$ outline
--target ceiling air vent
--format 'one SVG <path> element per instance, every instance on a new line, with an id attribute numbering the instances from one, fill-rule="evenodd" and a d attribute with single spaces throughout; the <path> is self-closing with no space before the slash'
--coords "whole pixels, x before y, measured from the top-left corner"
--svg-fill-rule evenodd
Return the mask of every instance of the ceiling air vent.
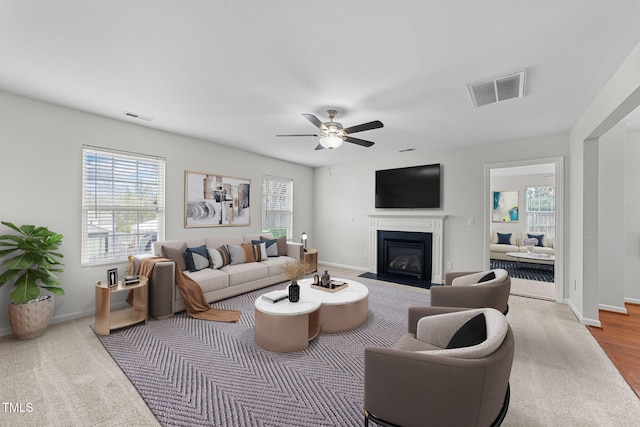
<path id="1" fill-rule="evenodd" d="M 516 98 L 520 98 L 524 96 L 525 79 L 526 75 L 526 69 L 495 77 L 467 84 L 468 89 L 474 105 L 477 107 Z"/>
<path id="2" fill-rule="evenodd" d="M 150 117 L 144 116 L 134 113 L 126 111 L 125 110 L 124 115 L 128 117 L 137 119 L 145 121 L 149 121 L 154 120 Z"/>

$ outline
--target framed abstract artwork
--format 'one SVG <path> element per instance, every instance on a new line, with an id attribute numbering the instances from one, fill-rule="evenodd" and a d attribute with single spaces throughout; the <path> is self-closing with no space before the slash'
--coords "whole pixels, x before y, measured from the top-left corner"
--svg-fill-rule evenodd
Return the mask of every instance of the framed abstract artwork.
<path id="1" fill-rule="evenodd" d="M 250 226 L 250 192 L 251 180 L 247 179 L 216 174 L 189 171 L 185 171 L 185 199 L 184 224 L 185 228 L 225 226 Z"/>
<path id="2" fill-rule="evenodd" d="M 519 218 L 519 191 L 515 190 L 511 191 L 493 191 L 492 210 L 492 222 L 518 222 Z"/>

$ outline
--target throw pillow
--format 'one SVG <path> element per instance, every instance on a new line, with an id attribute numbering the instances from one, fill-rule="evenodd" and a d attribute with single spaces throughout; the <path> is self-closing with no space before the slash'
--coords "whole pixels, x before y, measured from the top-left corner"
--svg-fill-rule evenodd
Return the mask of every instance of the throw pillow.
<path id="1" fill-rule="evenodd" d="M 287 248 L 287 243 L 286 236 L 283 236 L 276 239 L 277 241 L 278 255 L 281 256 L 287 256 L 288 253 Z"/>
<path id="2" fill-rule="evenodd" d="M 244 252 L 244 262 L 246 263 L 251 262 L 255 262 L 256 260 L 255 255 L 253 249 L 254 245 L 251 243 L 242 243 L 241 246 Z"/>
<path id="3" fill-rule="evenodd" d="M 487 339 L 486 322 L 484 314 L 481 313 L 471 319 L 458 329 L 449 342 L 446 348 L 449 349 L 467 347 L 473 346 L 481 343 Z"/>
<path id="4" fill-rule="evenodd" d="M 227 245 L 227 246 L 230 256 L 231 261 L 230 264 L 233 265 L 241 264 L 245 262 L 245 254 L 244 250 L 241 246 L 233 245 Z"/>
<path id="5" fill-rule="evenodd" d="M 277 240 L 275 239 L 266 239 L 268 240 L 264 240 L 266 248 L 267 256 L 270 257 L 278 257 L 278 249 Z"/>
<path id="6" fill-rule="evenodd" d="M 177 247 L 162 246 L 161 251 L 163 257 L 173 260 L 176 264 L 180 271 L 184 271 L 188 269 L 186 263 L 185 252 L 187 248 L 186 244 L 183 244 Z"/>
<path id="7" fill-rule="evenodd" d="M 198 247 L 187 248 L 185 252 L 186 261 L 189 272 L 194 272 L 209 267 L 210 263 L 206 246 L 203 245 Z"/>
<path id="8" fill-rule="evenodd" d="M 496 278 L 496 275 L 494 271 L 491 271 L 478 280 L 477 284 L 478 283 L 481 283 L 486 282 L 492 280 Z"/>
<path id="9" fill-rule="evenodd" d="M 538 235 L 527 233 L 528 237 L 530 238 L 534 238 L 538 240 L 538 244 L 535 246 L 543 247 L 543 241 L 544 235 Z"/>
<path id="10" fill-rule="evenodd" d="M 258 240 L 252 240 L 252 244 L 257 247 L 253 249 L 257 253 L 257 257 L 255 255 L 256 261 L 262 261 L 267 260 L 268 257 L 266 247 L 266 242 Z"/>
<path id="11" fill-rule="evenodd" d="M 507 245 L 511 244 L 511 239 L 512 233 L 499 233 L 498 231 L 497 235 L 498 239 L 497 244 L 503 244 Z"/>
<path id="12" fill-rule="evenodd" d="M 225 265 L 230 265 L 231 261 L 231 258 L 229 250 L 227 245 L 223 245 L 216 249 L 219 251 L 222 259 L 222 267 L 227 266 Z"/>
<path id="13" fill-rule="evenodd" d="M 222 256 L 219 250 L 217 249 L 208 248 L 207 251 L 208 252 L 211 263 L 210 267 L 213 269 L 218 269 L 224 265 Z"/>

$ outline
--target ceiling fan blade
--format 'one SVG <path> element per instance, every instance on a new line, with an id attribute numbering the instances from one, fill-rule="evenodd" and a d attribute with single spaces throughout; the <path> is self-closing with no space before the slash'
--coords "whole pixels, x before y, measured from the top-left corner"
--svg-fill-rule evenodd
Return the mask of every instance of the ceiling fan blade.
<path id="1" fill-rule="evenodd" d="M 348 134 L 374 129 L 381 128 L 383 127 L 383 123 L 377 120 L 366 123 L 354 126 L 344 129 L 344 133 Z"/>
<path id="2" fill-rule="evenodd" d="M 311 114 L 307 114 L 303 113 L 302 115 L 309 121 L 321 130 L 326 132 L 326 128 L 320 119 L 318 119 L 315 115 Z"/>
<path id="3" fill-rule="evenodd" d="M 374 145 L 374 142 L 369 141 L 361 139 L 348 136 L 345 136 L 344 139 L 345 141 L 359 145 L 365 147 L 370 147 Z"/>
<path id="4" fill-rule="evenodd" d="M 276 137 L 307 137 L 309 136 L 314 137 L 318 137 L 318 135 L 316 134 L 277 134 Z"/>
<path id="5" fill-rule="evenodd" d="M 314 150 L 323 150 L 324 148 L 325 147 L 320 144 L 318 144 L 315 148 Z"/>

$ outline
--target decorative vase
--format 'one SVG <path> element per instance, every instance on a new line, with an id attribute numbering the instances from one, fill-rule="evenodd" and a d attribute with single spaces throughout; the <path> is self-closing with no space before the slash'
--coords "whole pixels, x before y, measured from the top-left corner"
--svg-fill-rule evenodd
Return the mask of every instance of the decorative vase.
<path id="1" fill-rule="evenodd" d="M 290 284 L 288 289 L 289 293 L 289 301 L 292 302 L 298 302 L 300 297 L 300 287 L 297 282 L 296 280 L 292 280 L 291 284 Z"/>
<path id="2" fill-rule="evenodd" d="M 527 250 L 527 253 L 531 255 L 532 253 L 533 255 L 534 246 L 532 245 L 528 245 L 526 246 Z"/>
<path id="3" fill-rule="evenodd" d="M 331 282 L 330 276 L 327 269 L 326 271 L 325 269 L 324 273 L 321 278 L 321 286 L 328 288 L 330 285 L 330 280 Z"/>
<path id="4" fill-rule="evenodd" d="M 46 299 L 36 302 L 20 304 L 9 304 L 9 310 L 8 310 L 10 326 L 13 333 L 20 339 L 24 340 L 38 337 L 43 334 L 46 329 L 49 325 L 52 319 L 54 306 L 54 298 L 51 296 L 47 296 Z"/>

